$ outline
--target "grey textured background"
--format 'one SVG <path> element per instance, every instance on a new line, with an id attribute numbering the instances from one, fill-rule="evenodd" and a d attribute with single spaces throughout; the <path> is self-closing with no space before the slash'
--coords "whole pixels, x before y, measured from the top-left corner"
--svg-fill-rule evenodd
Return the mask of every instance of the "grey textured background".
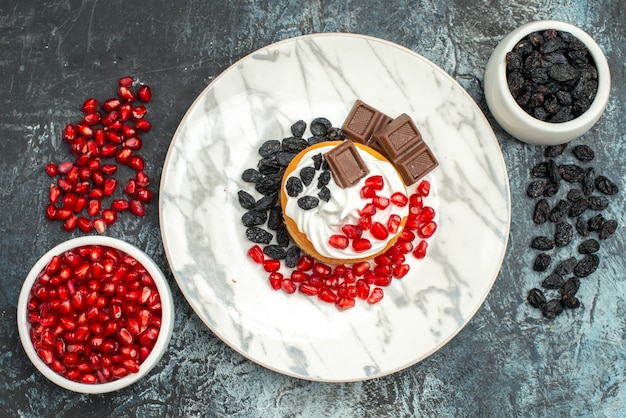
<path id="1" fill-rule="evenodd" d="M 357 416 L 616 416 L 626 411 L 626 383 L 624 219 L 625 168 L 622 161 L 626 144 L 626 5 L 624 0 L 426 1 L 245 1 L 129 2 L 0 0 L 0 323 L 0 412 L 8 416 Z M 215 337 L 191 311 L 169 271 L 161 243 L 156 202 L 148 206 L 146 218 L 139 220 L 126 216 L 106 233 L 142 247 L 167 273 L 175 297 L 177 320 L 169 350 L 149 376 L 131 387 L 108 395 L 79 395 L 54 386 L 32 367 L 20 344 L 15 324 L 15 307 L 22 282 L 33 263 L 52 246 L 79 233 L 67 234 L 44 217 L 49 179 L 44 172 L 45 163 L 69 156 L 61 138 L 61 128 L 78 117 L 82 101 L 89 96 L 105 98 L 113 94 L 119 76 L 130 74 L 153 87 L 153 101 L 148 108 L 154 130 L 144 137 L 143 154 L 156 191 L 168 145 L 186 109 L 211 80 L 244 55 L 273 42 L 302 34 L 333 31 L 360 33 L 387 39 L 416 51 L 443 68 L 467 90 L 487 115 L 501 144 L 510 177 L 513 207 L 509 248 L 493 290 L 471 323 L 451 343 L 424 361 L 392 376 L 365 382 L 345 384 L 312 383 L 279 375 L 244 359 Z M 534 230 L 530 221 L 532 202 L 524 196 L 530 167 L 543 159 L 542 148 L 525 145 L 509 137 L 493 120 L 486 107 L 482 90 L 483 70 L 493 48 L 506 33 L 525 22 L 556 18 L 579 26 L 596 39 L 608 58 L 613 84 L 608 110 L 593 130 L 574 142 L 593 145 L 597 164 L 617 182 L 621 191 L 604 214 L 619 220 L 619 231 L 602 245 L 600 269 L 582 283 L 580 294 L 583 307 L 548 322 L 524 302 L 526 292 L 542 280 L 530 267 L 534 255 L 527 245 Z"/>

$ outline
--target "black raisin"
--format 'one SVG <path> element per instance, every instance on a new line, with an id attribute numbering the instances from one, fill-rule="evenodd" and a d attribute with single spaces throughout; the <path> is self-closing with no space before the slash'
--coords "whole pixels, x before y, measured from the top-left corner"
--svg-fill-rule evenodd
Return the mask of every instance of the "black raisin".
<path id="1" fill-rule="evenodd" d="M 599 232 L 599 238 L 601 239 L 605 239 L 607 238 L 615 232 L 617 228 L 617 221 L 612 219 L 608 220 L 607 220 L 603 223 L 601 228 Z"/>
<path id="2" fill-rule="evenodd" d="M 555 224 L 555 232 L 554 239 L 556 247 L 561 247 L 565 246 L 570 243 L 573 237 L 573 228 L 568 222 L 562 221 Z"/>
<path id="3" fill-rule="evenodd" d="M 599 257 L 595 254 L 588 254 L 582 259 L 577 263 L 574 269 L 574 275 L 578 277 L 586 277 L 592 273 L 596 270 L 599 264 Z"/>
<path id="4" fill-rule="evenodd" d="M 282 152 L 278 152 L 275 156 L 275 160 L 277 164 L 284 167 L 288 166 L 293 159 L 297 154 L 292 152 L 280 151 Z"/>
<path id="5" fill-rule="evenodd" d="M 282 247 L 288 247 L 290 243 L 290 241 L 289 234 L 285 225 L 283 223 L 276 231 L 276 238 L 277 244 L 281 246 Z"/>
<path id="6" fill-rule="evenodd" d="M 565 281 L 562 287 L 560 292 L 562 296 L 562 297 L 567 296 L 571 296 L 575 295 L 578 291 L 579 290 L 580 282 L 579 278 L 575 277 L 571 277 Z"/>
<path id="7" fill-rule="evenodd" d="M 295 197 L 299 195 L 303 190 L 304 188 L 301 179 L 297 177 L 293 176 L 290 176 L 285 183 L 285 187 L 287 195 L 291 197 Z"/>
<path id="8" fill-rule="evenodd" d="M 585 174 L 582 181 L 582 189 L 585 196 L 590 196 L 592 193 L 595 187 L 595 174 L 594 169 L 591 167 L 585 171 Z"/>
<path id="9" fill-rule="evenodd" d="M 527 190 L 527 194 L 529 197 L 534 198 L 542 195 L 548 183 L 547 181 L 543 180 L 535 180 L 528 185 Z"/>
<path id="10" fill-rule="evenodd" d="M 548 203 L 546 199 L 540 199 L 535 206 L 535 209 L 533 215 L 533 219 L 534 223 L 538 224 L 542 224 L 546 222 L 548 218 L 550 212 L 550 208 Z"/>
<path id="11" fill-rule="evenodd" d="M 577 200 L 572 203 L 569 212 L 569 217 L 577 217 L 581 215 L 581 214 L 585 212 L 589 205 L 588 200 L 584 198 Z"/>
<path id="12" fill-rule="evenodd" d="M 564 308 L 569 309 L 574 309 L 579 307 L 580 303 L 578 299 L 574 296 L 567 295 L 562 297 L 562 303 Z"/>
<path id="13" fill-rule="evenodd" d="M 264 176 L 255 169 L 249 168 L 251 169 L 247 169 L 243 172 L 241 177 L 243 181 L 251 183 L 256 183 L 261 180 Z"/>
<path id="14" fill-rule="evenodd" d="M 255 205 L 254 209 L 258 211 L 267 211 L 277 203 L 278 199 L 278 193 L 274 192 L 276 193 L 271 193 L 264 196 L 258 200 L 255 204 Z"/>
<path id="15" fill-rule="evenodd" d="M 315 197 L 311 196 L 304 196 L 300 198 L 299 198 L 297 202 L 298 206 L 302 209 L 305 210 L 309 210 L 314 208 L 318 206 L 319 202 L 319 199 Z"/>
<path id="16" fill-rule="evenodd" d="M 256 226 L 264 224 L 267 219 L 267 212 L 254 210 L 246 211 L 242 216 L 241 220 L 244 226 L 249 227 Z"/>
<path id="17" fill-rule="evenodd" d="M 536 256 L 533 266 L 533 271 L 541 272 L 546 271 L 549 266 L 551 262 L 551 256 L 545 253 L 541 253 Z"/>
<path id="18" fill-rule="evenodd" d="M 599 231 L 606 220 L 603 215 L 599 214 L 589 219 L 588 222 L 589 230 L 592 231 Z"/>
<path id="19" fill-rule="evenodd" d="M 580 189 L 571 189 L 567 194 L 567 199 L 571 201 L 572 202 L 585 198 L 585 196 L 582 190 Z"/>
<path id="20" fill-rule="evenodd" d="M 330 181 L 331 177 L 331 172 L 327 170 L 325 170 L 319 175 L 317 184 L 317 188 L 320 189 L 328 185 Z"/>
<path id="21" fill-rule="evenodd" d="M 282 141 L 282 151 L 289 152 L 298 153 L 308 147 L 307 141 L 300 137 L 294 136 L 292 137 L 284 138 Z"/>
<path id="22" fill-rule="evenodd" d="M 527 295 L 527 300 L 530 305 L 535 308 L 542 308 L 544 307 L 546 303 L 546 299 L 544 294 L 540 289 L 534 288 L 529 291 L 528 297 Z"/>
<path id="23" fill-rule="evenodd" d="M 247 192 L 241 189 L 238 193 L 238 199 L 241 206 L 245 209 L 249 210 L 254 208 L 255 200 L 255 198 Z"/>
<path id="24" fill-rule="evenodd" d="M 544 279 L 541 286 L 547 289 L 559 289 L 563 286 L 564 282 L 564 280 L 562 276 L 558 274 L 554 273 L 552 273 Z"/>
<path id="25" fill-rule="evenodd" d="M 323 159 L 321 152 L 320 154 L 317 154 L 312 157 L 314 164 L 315 171 L 316 170 L 320 170 L 322 165 Z"/>
<path id="26" fill-rule="evenodd" d="M 610 180 L 606 177 L 600 174 L 595 180 L 595 186 L 601 193 L 609 195 L 613 195 L 617 193 L 618 189 L 617 185 Z"/>
<path id="27" fill-rule="evenodd" d="M 269 244 L 273 238 L 272 234 L 257 226 L 253 226 L 246 229 L 246 235 L 247 239 L 255 243 L 264 244 Z"/>
<path id="28" fill-rule="evenodd" d="M 318 136 L 323 136 L 327 134 L 328 130 L 332 127 L 332 123 L 327 119 L 322 117 L 318 117 L 311 121 L 310 128 L 312 134 Z"/>
<path id="29" fill-rule="evenodd" d="M 608 207 L 609 202 L 608 199 L 603 196 L 589 196 L 588 200 L 587 198 L 589 208 L 593 210 L 602 210 Z"/>
<path id="30" fill-rule="evenodd" d="M 286 250 L 285 263 L 288 268 L 295 268 L 300 259 L 301 255 L 301 251 L 299 247 L 295 246 L 291 246 Z"/>
<path id="31" fill-rule="evenodd" d="M 563 312 L 563 307 L 562 303 L 560 299 L 553 299 L 545 303 L 542 309 L 542 312 L 545 317 L 549 319 L 552 319 L 559 315 Z"/>
<path id="32" fill-rule="evenodd" d="M 531 246 L 533 248 L 542 251 L 546 251 L 550 250 L 555 247 L 554 246 L 554 241 L 549 238 L 545 236 L 538 236 L 532 239 Z"/>
<path id="33" fill-rule="evenodd" d="M 553 196 L 558 193 L 560 183 L 550 182 L 549 181 L 543 191 L 543 196 L 548 197 Z"/>
<path id="34" fill-rule="evenodd" d="M 279 173 L 282 169 L 280 164 L 276 160 L 272 158 L 264 158 L 258 161 L 257 168 L 261 174 L 266 175 L 275 174 Z"/>
<path id="35" fill-rule="evenodd" d="M 264 195 L 275 193 L 279 191 L 282 179 L 282 175 L 277 174 L 275 175 L 271 175 L 265 176 L 257 182 L 256 181 L 255 190 Z"/>
<path id="36" fill-rule="evenodd" d="M 552 158 L 547 163 L 547 172 L 549 180 L 554 183 L 558 183 L 560 179 L 560 176 L 559 167 Z"/>
<path id="37" fill-rule="evenodd" d="M 564 164 L 559 166 L 559 173 L 562 179 L 569 182 L 579 182 L 583 179 L 585 174 L 585 170 L 581 167 L 577 165 L 573 164 Z"/>
<path id="38" fill-rule="evenodd" d="M 548 219 L 552 222 L 558 222 L 562 220 L 569 212 L 572 206 L 572 205 L 569 201 L 561 199 L 559 200 L 551 211 Z"/>
<path id="39" fill-rule="evenodd" d="M 575 156 L 581 161 L 583 161 L 587 162 L 593 160 L 595 155 L 593 150 L 588 146 L 586 145 L 576 145 L 572 151 Z"/>
<path id="40" fill-rule="evenodd" d="M 273 156 L 278 153 L 281 149 L 281 144 L 279 140 L 268 140 L 262 144 L 258 151 L 261 156 L 265 158 L 269 158 Z"/>
<path id="41" fill-rule="evenodd" d="M 268 245 L 263 248 L 263 250 L 264 254 L 273 259 L 280 260 L 284 259 L 286 256 L 286 250 L 282 247 L 279 245 Z"/>
<path id="42" fill-rule="evenodd" d="M 544 156 L 546 157 L 553 158 L 561 155 L 566 147 L 567 147 L 567 144 L 558 144 L 560 145 L 547 146 L 544 151 Z"/>
<path id="43" fill-rule="evenodd" d="M 304 185 L 305 186 L 306 186 L 310 185 L 313 180 L 315 176 L 316 172 L 315 168 L 310 166 L 306 166 L 308 167 L 303 167 L 300 171 L 299 175 L 301 180 Z"/>
<path id="44" fill-rule="evenodd" d="M 530 173 L 532 177 L 541 178 L 547 178 L 548 176 L 548 163 L 546 162 L 541 162 L 536 165 L 532 168 Z"/>
<path id="45" fill-rule="evenodd" d="M 309 146 L 311 146 L 324 142 L 328 141 L 328 140 L 327 136 L 312 136 L 306 139 Z"/>
<path id="46" fill-rule="evenodd" d="M 290 129 L 293 136 L 297 137 L 301 137 L 303 136 L 306 129 L 307 125 L 303 120 L 299 120 L 293 124 L 292 125 Z"/>
<path id="47" fill-rule="evenodd" d="M 559 275 L 563 277 L 568 275 L 572 273 L 575 266 L 578 260 L 574 257 L 569 257 L 568 259 L 562 260 L 562 261 L 558 263 L 553 272 L 554 273 Z"/>
<path id="48" fill-rule="evenodd" d="M 283 214 L 281 206 L 274 206 L 269 210 L 268 215 L 267 226 L 269 229 L 276 230 L 283 224 Z"/>
<path id="49" fill-rule="evenodd" d="M 329 188 L 325 186 L 323 186 L 319 191 L 318 196 L 322 201 L 327 202 L 330 200 L 331 196 L 331 192 Z"/>
<path id="50" fill-rule="evenodd" d="M 579 235 L 585 237 L 589 236 L 590 232 L 588 222 L 584 219 L 585 218 L 581 216 L 579 217 L 578 217 L 575 223 L 575 228 Z"/>
<path id="51" fill-rule="evenodd" d="M 326 134 L 326 138 L 331 141 L 340 140 L 344 140 L 346 137 L 342 129 L 337 127 L 333 127 L 328 130 Z"/>
<path id="52" fill-rule="evenodd" d="M 578 252 L 581 254 L 590 254 L 594 253 L 598 251 L 600 247 L 600 245 L 598 241 L 592 238 L 584 241 L 579 244 L 578 248 Z"/>

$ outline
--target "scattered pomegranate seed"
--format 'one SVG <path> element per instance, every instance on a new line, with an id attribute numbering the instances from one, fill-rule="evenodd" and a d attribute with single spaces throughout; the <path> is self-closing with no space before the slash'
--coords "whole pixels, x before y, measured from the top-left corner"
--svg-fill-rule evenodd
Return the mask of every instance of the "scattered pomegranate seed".
<path id="1" fill-rule="evenodd" d="M 303 255 L 299 260 L 296 266 L 297 269 L 301 271 L 307 271 L 309 270 L 313 267 L 314 263 L 314 258 L 308 255 Z"/>
<path id="2" fill-rule="evenodd" d="M 425 240 L 421 240 L 418 244 L 415 249 L 412 253 L 415 258 L 419 259 L 423 259 L 426 255 L 427 248 L 429 243 Z"/>
<path id="3" fill-rule="evenodd" d="M 374 189 L 375 190 L 382 190 L 384 187 L 384 180 L 382 176 L 380 175 L 369 176 L 365 181 L 365 185 L 370 187 Z"/>
<path id="4" fill-rule="evenodd" d="M 282 282 L 284 277 L 282 273 L 276 272 L 272 272 L 269 277 L 269 281 L 271 286 L 274 290 L 278 290 L 281 289 Z"/>
<path id="5" fill-rule="evenodd" d="M 417 188 L 417 192 L 423 197 L 427 197 L 429 195 L 430 189 L 430 185 L 429 181 L 425 180 L 423 180 L 418 184 Z"/>
<path id="6" fill-rule="evenodd" d="M 352 241 L 352 247 L 357 253 L 366 251 L 370 249 L 371 249 L 372 245 L 370 241 L 368 239 L 364 238 L 359 238 Z"/>
<path id="7" fill-rule="evenodd" d="M 389 218 L 387 224 L 387 228 L 390 234 L 395 234 L 399 231 L 402 219 L 399 215 L 395 214 L 391 214 Z"/>
<path id="8" fill-rule="evenodd" d="M 143 85 L 139 87 L 138 92 L 138 96 L 139 100 L 145 103 L 149 102 L 151 99 L 151 91 L 150 87 L 146 85 Z"/>
<path id="9" fill-rule="evenodd" d="M 428 238 L 432 236 L 436 230 L 437 229 L 437 225 L 434 221 L 430 221 L 420 226 L 417 230 L 418 236 L 421 238 Z"/>
<path id="10" fill-rule="evenodd" d="M 275 272 L 279 270 L 281 265 L 280 261 L 275 259 L 267 259 L 262 262 L 263 268 L 264 268 L 266 272 Z"/>
<path id="11" fill-rule="evenodd" d="M 395 205 L 401 207 L 403 207 L 407 205 L 409 199 L 406 195 L 400 192 L 394 192 L 390 197 L 390 201 Z"/>
<path id="12" fill-rule="evenodd" d="M 371 227 L 370 229 L 370 233 L 371 233 L 373 237 L 379 240 L 384 240 L 388 238 L 389 234 L 389 232 L 386 227 L 382 223 L 378 222 L 374 222 Z"/>
<path id="13" fill-rule="evenodd" d="M 349 244 L 349 238 L 343 235 L 331 235 L 328 241 L 328 244 L 332 247 L 339 249 L 345 249 L 347 248 Z"/>
<path id="14" fill-rule="evenodd" d="M 384 294 L 383 289 L 377 287 L 373 289 L 371 294 L 367 299 L 367 303 L 370 304 L 374 304 L 379 302 L 383 298 Z"/>
<path id="15" fill-rule="evenodd" d="M 118 81 L 119 86 L 128 88 L 131 87 L 134 81 L 133 77 L 131 76 L 123 76 L 125 77 L 121 77 Z"/>

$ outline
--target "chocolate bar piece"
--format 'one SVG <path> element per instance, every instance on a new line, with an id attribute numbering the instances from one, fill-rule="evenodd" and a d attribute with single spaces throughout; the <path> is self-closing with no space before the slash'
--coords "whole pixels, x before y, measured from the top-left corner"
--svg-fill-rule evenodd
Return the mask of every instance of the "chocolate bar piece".
<path id="1" fill-rule="evenodd" d="M 367 144 L 374 133 L 384 126 L 390 123 L 393 119 L 388 116 L 368 105 L 361 100 L 357 100 L 346 119 L 341 129 L 349 140 L 363 144 Z"/>
<path id="2" fill-rule="evenodd" d="M 369 172 L 369 171 L 352 141 L 347 140 L 341 144 L 324 154 L 324 157 L 329 166 L 335 182 L 342 188 L 346 188 L 355 184 Z"/>
<path id="3" fill-rule="evenodd" d="M 410 117 L 406 114 L 402 114 L 395 119 L 390 123 L 375 133 L 372 138 L 380 147 L 383 151 L 382 153 L 392 162 L 402 177 L 407 186 L 416 182 L 438 166 L 438 162 L 432 152 L 422 138 L 421 134 Z"/>
<path id="4" fill-rule="evenodd" d="M 416 182 L 437 167 L 439 164 L 432 152 L 426 144 L 422 142 L 422 144 L 409 150 L 406 154 L 396 161 L 394 165 L 402 177 L 406 185 L 410 185 Z"/>

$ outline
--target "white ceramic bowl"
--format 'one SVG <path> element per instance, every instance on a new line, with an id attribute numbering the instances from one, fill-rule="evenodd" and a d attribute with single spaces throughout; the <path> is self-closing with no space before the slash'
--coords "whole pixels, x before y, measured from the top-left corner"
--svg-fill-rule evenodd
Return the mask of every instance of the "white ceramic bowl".
<path id="1" fill-rule="evenodd" d="M 103 236 L 85 236 L 66 241 L 53 248 L 40 258 L 32 268 L 24 282 L 19 296 L 17 310 L 17 319 L 19 335 L 26 353 L 34 365 L 43 375 L 56 384 L 66 389 L 81 393 L 87 393 L 91 394 L 112 392 L 133 384 L 147 374 L 156 364 L 165 352 L 172 334 L 174 319 L 173 301 L 169 286 L 161 270 L 144 252 L 128 243 L 114 238 Z M 148 356 L 139 367 L 139 371 L 126 376 L 114 381 L 103 383 L 81 383 L 65 378 L 51 369 L 39 356 L 30 338 L 30 323 L 27 317 L 27 307 L 31 289 L 38 276 L 48 264 L 54 255 L 59 255 L 71 249 L 92 245 L 99 245 L 115 248 L 135 258 L 150 274 L 158 290 L 161 303 L 161 327 L 155 344 Z"/>
<path id="2" fill-rule="evenodd" d="M 608 64 L 604 55 L 597 43 L 585 32 L 573 25 L 558 21 L 535 21 L 522 26 L 513 31 L 503 38 L 497 46 L 489 59 L 484 76 L 484 90 L 487 103 L 491 112 L 498 123 L 511 135 L 524 142 L 537 145 L 552 145 L 563 144 L 583 135 L 597 122 L 605 109 L 609 98 L 610 88 L 610 74 Z M 518 42 L 531 33 L 549 29 L 553 29 L 570 33 L 584 44 L 589 51 L 596 65 L 598 74 L 598 88 L 596 96 L 589 109 L 578 117 L 570 121 L 562 123 L 555 123 L 545 122 L 535 118 L 524 111 L 515 101 L 508 87 L 506 72 L 506 55 Z"/>

